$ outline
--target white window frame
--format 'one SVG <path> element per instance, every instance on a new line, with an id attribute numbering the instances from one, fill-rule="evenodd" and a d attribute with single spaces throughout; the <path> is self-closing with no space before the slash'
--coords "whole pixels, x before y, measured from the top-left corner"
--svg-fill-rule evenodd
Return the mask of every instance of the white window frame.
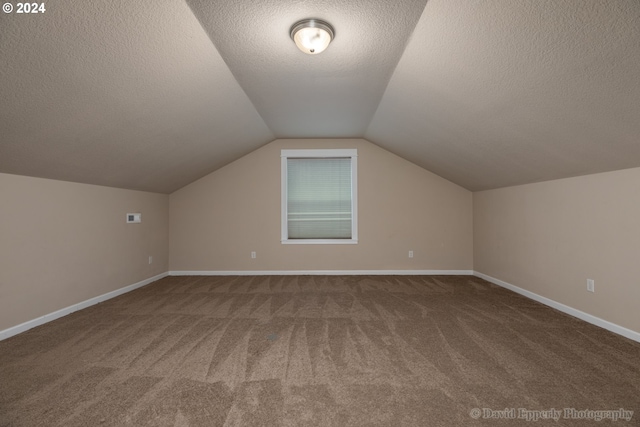
<path id="1" fill-rule="evenodd" d="M 357 149 L 283 149 L 281 152 L 281 244 L 358 244 L 358 233 L 357 220 L 358 216 L 357 203 Z M 287 199 L 288 195 L 287 180 L 287 158 L 351 158 L 351 184 L 352 222 L 351 239 L 288 239 L 288 222 Z"/>

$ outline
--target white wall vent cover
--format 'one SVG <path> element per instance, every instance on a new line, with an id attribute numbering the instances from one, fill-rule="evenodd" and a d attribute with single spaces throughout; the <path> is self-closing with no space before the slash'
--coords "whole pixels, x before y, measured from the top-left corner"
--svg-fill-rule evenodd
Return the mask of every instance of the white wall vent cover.
<path id="1" fill-rule="evenodd" d="M 126 222 L 129 223 L 141 223 L 141 214 L 139 213 L 127 213 L 126 216 Z"/>

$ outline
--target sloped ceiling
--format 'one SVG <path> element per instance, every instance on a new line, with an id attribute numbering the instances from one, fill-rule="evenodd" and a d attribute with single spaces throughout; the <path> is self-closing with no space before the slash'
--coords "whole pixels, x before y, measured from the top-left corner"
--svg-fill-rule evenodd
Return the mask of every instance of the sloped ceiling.
<path id="1" fill-rule="evenodd" d="M 44 14 L 22 15 L 0 13 L 0 172 L 167 193 L 171 192 L 273 140 L 273 135 L 233 76 L 186 3 L 180 0 L 164 1 L 97 0 L 87 1 L 60 0 L 46 3 L 48 9 Z"/>
<path id="2" fill-rule="evenodd" d="M 640 0 L 585 0 L 484 0 L 431 0 L 427 5 L 365 136 L 370 140 L 469 190 L 481 190 L 640 166 Z"/>
<path id="3" fill-rule="evenodd" d="M 402 0 L 308 1 L 245 0 L 87 1 L 60 0 L 46 3 L 47 11 L 38 15 L 0 14 L 0 172 L 169 193 L 277 138 L 363 137 L 472 191 L 640 166 L 640 3 L 636 0 Z M 295 21 L 309 17 L 324 19 L 335 25 L 336 37 L 325 53 L 311 57 L 298 51 L 287 33 Z"/>

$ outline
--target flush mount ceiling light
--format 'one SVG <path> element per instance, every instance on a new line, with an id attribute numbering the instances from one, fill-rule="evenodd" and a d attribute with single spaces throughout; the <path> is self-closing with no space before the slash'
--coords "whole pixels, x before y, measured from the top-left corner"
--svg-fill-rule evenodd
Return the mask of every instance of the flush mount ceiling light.
<path id="1" fill-rule="evenodd" d="M 334 37 L 334 31 L 331 25 L 327 22 L 316 19 L 305 19 L 294 24 L 291 28 L 290 35 L 299 49 L 303 52 L 309 54 L 318 54 L 325 50 Z"/>

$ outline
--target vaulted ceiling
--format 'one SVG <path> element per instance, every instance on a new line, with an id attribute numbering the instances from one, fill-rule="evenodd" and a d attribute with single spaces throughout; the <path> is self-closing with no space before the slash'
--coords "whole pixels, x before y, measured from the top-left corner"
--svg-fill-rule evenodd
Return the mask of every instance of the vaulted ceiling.
<path id="1" fill-rule="evenodd" d="M 636 0 L 352 0 L 281 1 L 277 0 L 89 0 L 45 2 L 47 11 L 37 14 L 0 13 L 0 172 L 143 190 L 169 193 L 277 138 L 364 138 L 472 191 L 640 166 L 640 2 Z M 335 27 L 336 39 L 323 54 L 311 56 L 299 52 L 287 34 L 294 21 L 310 17 L 327 20 Z"/>

